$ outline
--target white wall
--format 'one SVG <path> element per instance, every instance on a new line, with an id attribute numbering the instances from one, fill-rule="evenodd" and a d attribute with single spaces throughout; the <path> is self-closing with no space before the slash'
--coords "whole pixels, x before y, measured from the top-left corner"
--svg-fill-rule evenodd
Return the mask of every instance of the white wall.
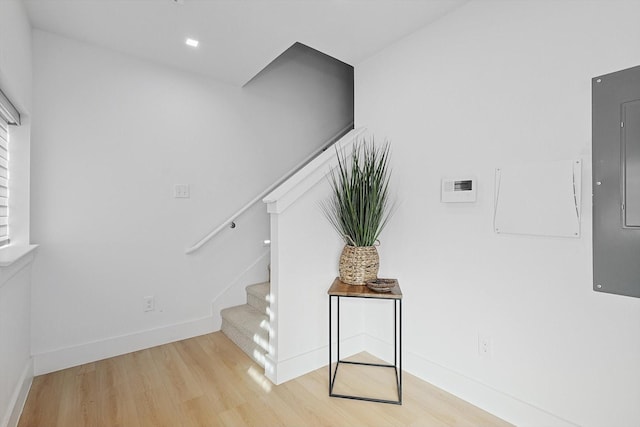
<path id="1" fill-rule="evenodd" d="M 263 240 L 268 237 L 268 222 L 264 206 L 258 206 L 237 221 L 238 229 L 224 231 L 218 238 L 193 255 L 185 256 L 185 250 L 306 156 L 351 119 L 344 116 L 345 105 L 352 105 L 352 74 L 327 65 L 316 71 L 308 67 L 308 58 L 281 65 L 276 76 L 267 71 L 245 88 L 238 88 L 37 30 L 34 34 L 34 99 L 36 119 L 33 130 L 32 237 L 41 247 L 34 269 L 34 351 L 37 374 L 214 330 L 217 324 L 211 306 L 232 284 L 248 285 L 237 277 L 249 266 L 256 265 L 245 277 L 267 279 Z M 173 184 L 190 184 L 190 199 L 173 199 Z M 143 296 L 155 295 L 156 311 L 143 313 Z M 326 120 L 335 127 L 316 128 L 318 121 Z M 288 86 L 281 84 L 292 75 L 299 76 Z M 284 93 L 288 103 L 280 102 Z"/>
<path id="2" fill-rule="evenodd" d="M 11 194 L 10 207 L 11 218 L 10 229 L 13 247 L 29 244 L 29 167 L 30 121 L 32 89 L 31 74 L 31 29 L 22 2 L 18 0 L 2 0 L 0 4 L 0 87 L 24 117 L 22 127 L 10 127 L 10 145 L 11 173 L 10 190 Z M 0 427 L 16 425 L 33 376 L 33 366 L 31 356 L 31 321 L 30 317 L 31 293 L 31 254 L 8 266 L 0 267 Z M 0 252 L 0 256 L 3 260 L 14 259 L 5 252 L 9 249 L 4 247 Z"/>
<path id="3" fill-rule="evenodd" d="M 516 1 L 473 1 L 434 24 L 356 66 L 356 125 L 371 128 L 378 137 L 392 140 L 393 180 L 401 206 L 380 241 L 381 276 L 399 277 L 405 298 L 406 369 L 521 426 L 563 425 L 634 427 L 640 425 L 640 299 L 592 292 L 591 225 L 591 77 L 640 64 L 640 3 L 633 1 Z M 524 162 L 583 158 L 583 198 L 582 237 L 575 239 L 497 235 L 492 232 L 494 168 Z M 450 176 L 475 176 L 478 180 L 478 201 L 472 204 L 442 204 L 439 200 L 440 178 Z M 478 333 L 490 336 L 493 353 L 489 359 L 478 355 Z M 374 325 L 367 330 L 372 337 L 383 339 Z M 374 320 L 378 313 L 371 309 L 366 316 Z"/>
<path id="4" fill-rule="evenodd" d="M 31 299 L 31 265 L 34 255 L 30 254 L 14 263 L 10 266 L 0 267 L 0 427 L 16 426 L 33 377 L 33 364 L 31 354 L 31 313 L 30 309 Z"/>
<path id="5" fill-rule="evenodd" d="M 325 174 L 338 165 L 334 149 L 324 152 L 297 174 L 265 198 L 270 215 L 272 248 L 271 253 L 272 276 L 271 280 L 270 323 L 271 332 L 265 372 L 270 380 L 279 384 L 326 365 L 328 361 L 328 290 L 338 273 L 337 268 L 340 252 L 344 244 L 323 214 L 319 202 L 330 197 L 332 191 Z M 341 301 L 341 359 L 364 349 L 365 340 L 362 308 L 358 301 L 346 298 Z M 348 154 L 356 137 L 364 131 L 356 128 L 344 137 L 336 144 Z M 337 360 L 337 350 L 333 346 L 333 360 Z M 337 321 L 337 306 L 334 310 L 334 322 Z M 333 340 L 337 342 L 335 322 Z"/>
<path id="6" fill-rule="evenodd" d="M 22 2 L 18 0 L 4 0 L 0 5 L 1 12 L 0 17 L 0 71 L 0 82 L 3 92 L 9 97 L 16 108 L 21 112 L 29 112 L 31 108 L 32 85 L 31 78 L 32 74 L 31 57 L 31 28 Z"/>

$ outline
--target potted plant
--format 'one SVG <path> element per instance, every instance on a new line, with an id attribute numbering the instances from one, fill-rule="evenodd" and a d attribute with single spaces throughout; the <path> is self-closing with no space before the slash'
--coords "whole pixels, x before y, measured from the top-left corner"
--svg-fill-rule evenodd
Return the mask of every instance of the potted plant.
<path id="1" fill-rule="evenodd" d="M 337 150 L 338 166 L 331 172 L 329 180 L 332 190 L 331 197 L 321 205 L 326 216 L 345 243 L 339 262 L 339 274 L 341 282 L 353 285 L 364 285 L 369 281 L 377 279 L 379 260 L 377 249 L 379 235 L 388 222 L 392 208 L 389 195 L 389 145 L 386 141 L 381 147 L 376 147 L 375 142 L 364 139 L 354 143 L 353 150 L 349 156 L 343 151 Z"/>

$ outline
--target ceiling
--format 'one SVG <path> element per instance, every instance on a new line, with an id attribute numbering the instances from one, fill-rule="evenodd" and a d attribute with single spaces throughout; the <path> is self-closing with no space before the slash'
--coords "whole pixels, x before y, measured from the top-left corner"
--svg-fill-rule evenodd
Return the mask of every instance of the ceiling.
<path id="1" fill-rule="evenodd" d="M 23 0 L 33 27 L 77 39 L 181 69 L 199 73 L 239 86 L 243 85 L 292 44 L 299 42 L 353 65 L 396 41 L 439 18 L 468 0 Z M 190 48 L 184 44 L 187 37 L 200 40 L 199 48 Z"/>

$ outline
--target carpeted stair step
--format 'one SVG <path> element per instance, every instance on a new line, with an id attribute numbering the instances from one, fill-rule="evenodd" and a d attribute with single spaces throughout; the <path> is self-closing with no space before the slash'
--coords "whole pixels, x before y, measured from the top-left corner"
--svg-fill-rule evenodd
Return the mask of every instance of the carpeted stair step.
<path id="1" fill-rule="evenodd" d="M 221 310 L 222 324 L 222 332 L 257 363 L 264 367 L 264 356 L 268 352 L 269 334 L 268 330 L 269 324 L 269 320 L 267 316 L 248 304 L 228 308 Z"/>
<path id="2" fill-rule="evenodd" d="M 269 314 L 268 310 L 269 304 L 268 300 L 270 292 L 270 282 L 265 282 L 263 283 L 254 284 L 246 287 L 247 299 L 247 303 L 251 306 L 260 312 L 267 315 Z"/>

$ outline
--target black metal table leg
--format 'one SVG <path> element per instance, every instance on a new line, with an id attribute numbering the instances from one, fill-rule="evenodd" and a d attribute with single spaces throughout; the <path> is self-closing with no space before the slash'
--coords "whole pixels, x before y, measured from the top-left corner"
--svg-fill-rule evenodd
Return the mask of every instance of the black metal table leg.
<path id="1" fill-rule="evenodd" d="M 373 293 L 366 288 L 359 290 L 340 291 L 346 286 L 336 278 L 329 292 L 329 395 L 332 397 L 402 405 L 402 295 L 398 284 L 394 289 L 395 292 L 386 295 Z M 394 305 L 393 309 L 394 313 L 394 361 L 393 365 L 385 363 L 370 363 L 340 360 L 340 301 L 341 297 L 384 299 L 391 299 Z M 333 391 L 339 367 L 342 364 L 360 365 L 376 367 L 393 368 L 395 372 L 398 400 L 379 399 L 361 396 L 355 396 L 339 394 L 334 393 Z M 337 357 L 335 369 L 333 369 L 333 298 L 336 297 L 336 341 Z"/>

